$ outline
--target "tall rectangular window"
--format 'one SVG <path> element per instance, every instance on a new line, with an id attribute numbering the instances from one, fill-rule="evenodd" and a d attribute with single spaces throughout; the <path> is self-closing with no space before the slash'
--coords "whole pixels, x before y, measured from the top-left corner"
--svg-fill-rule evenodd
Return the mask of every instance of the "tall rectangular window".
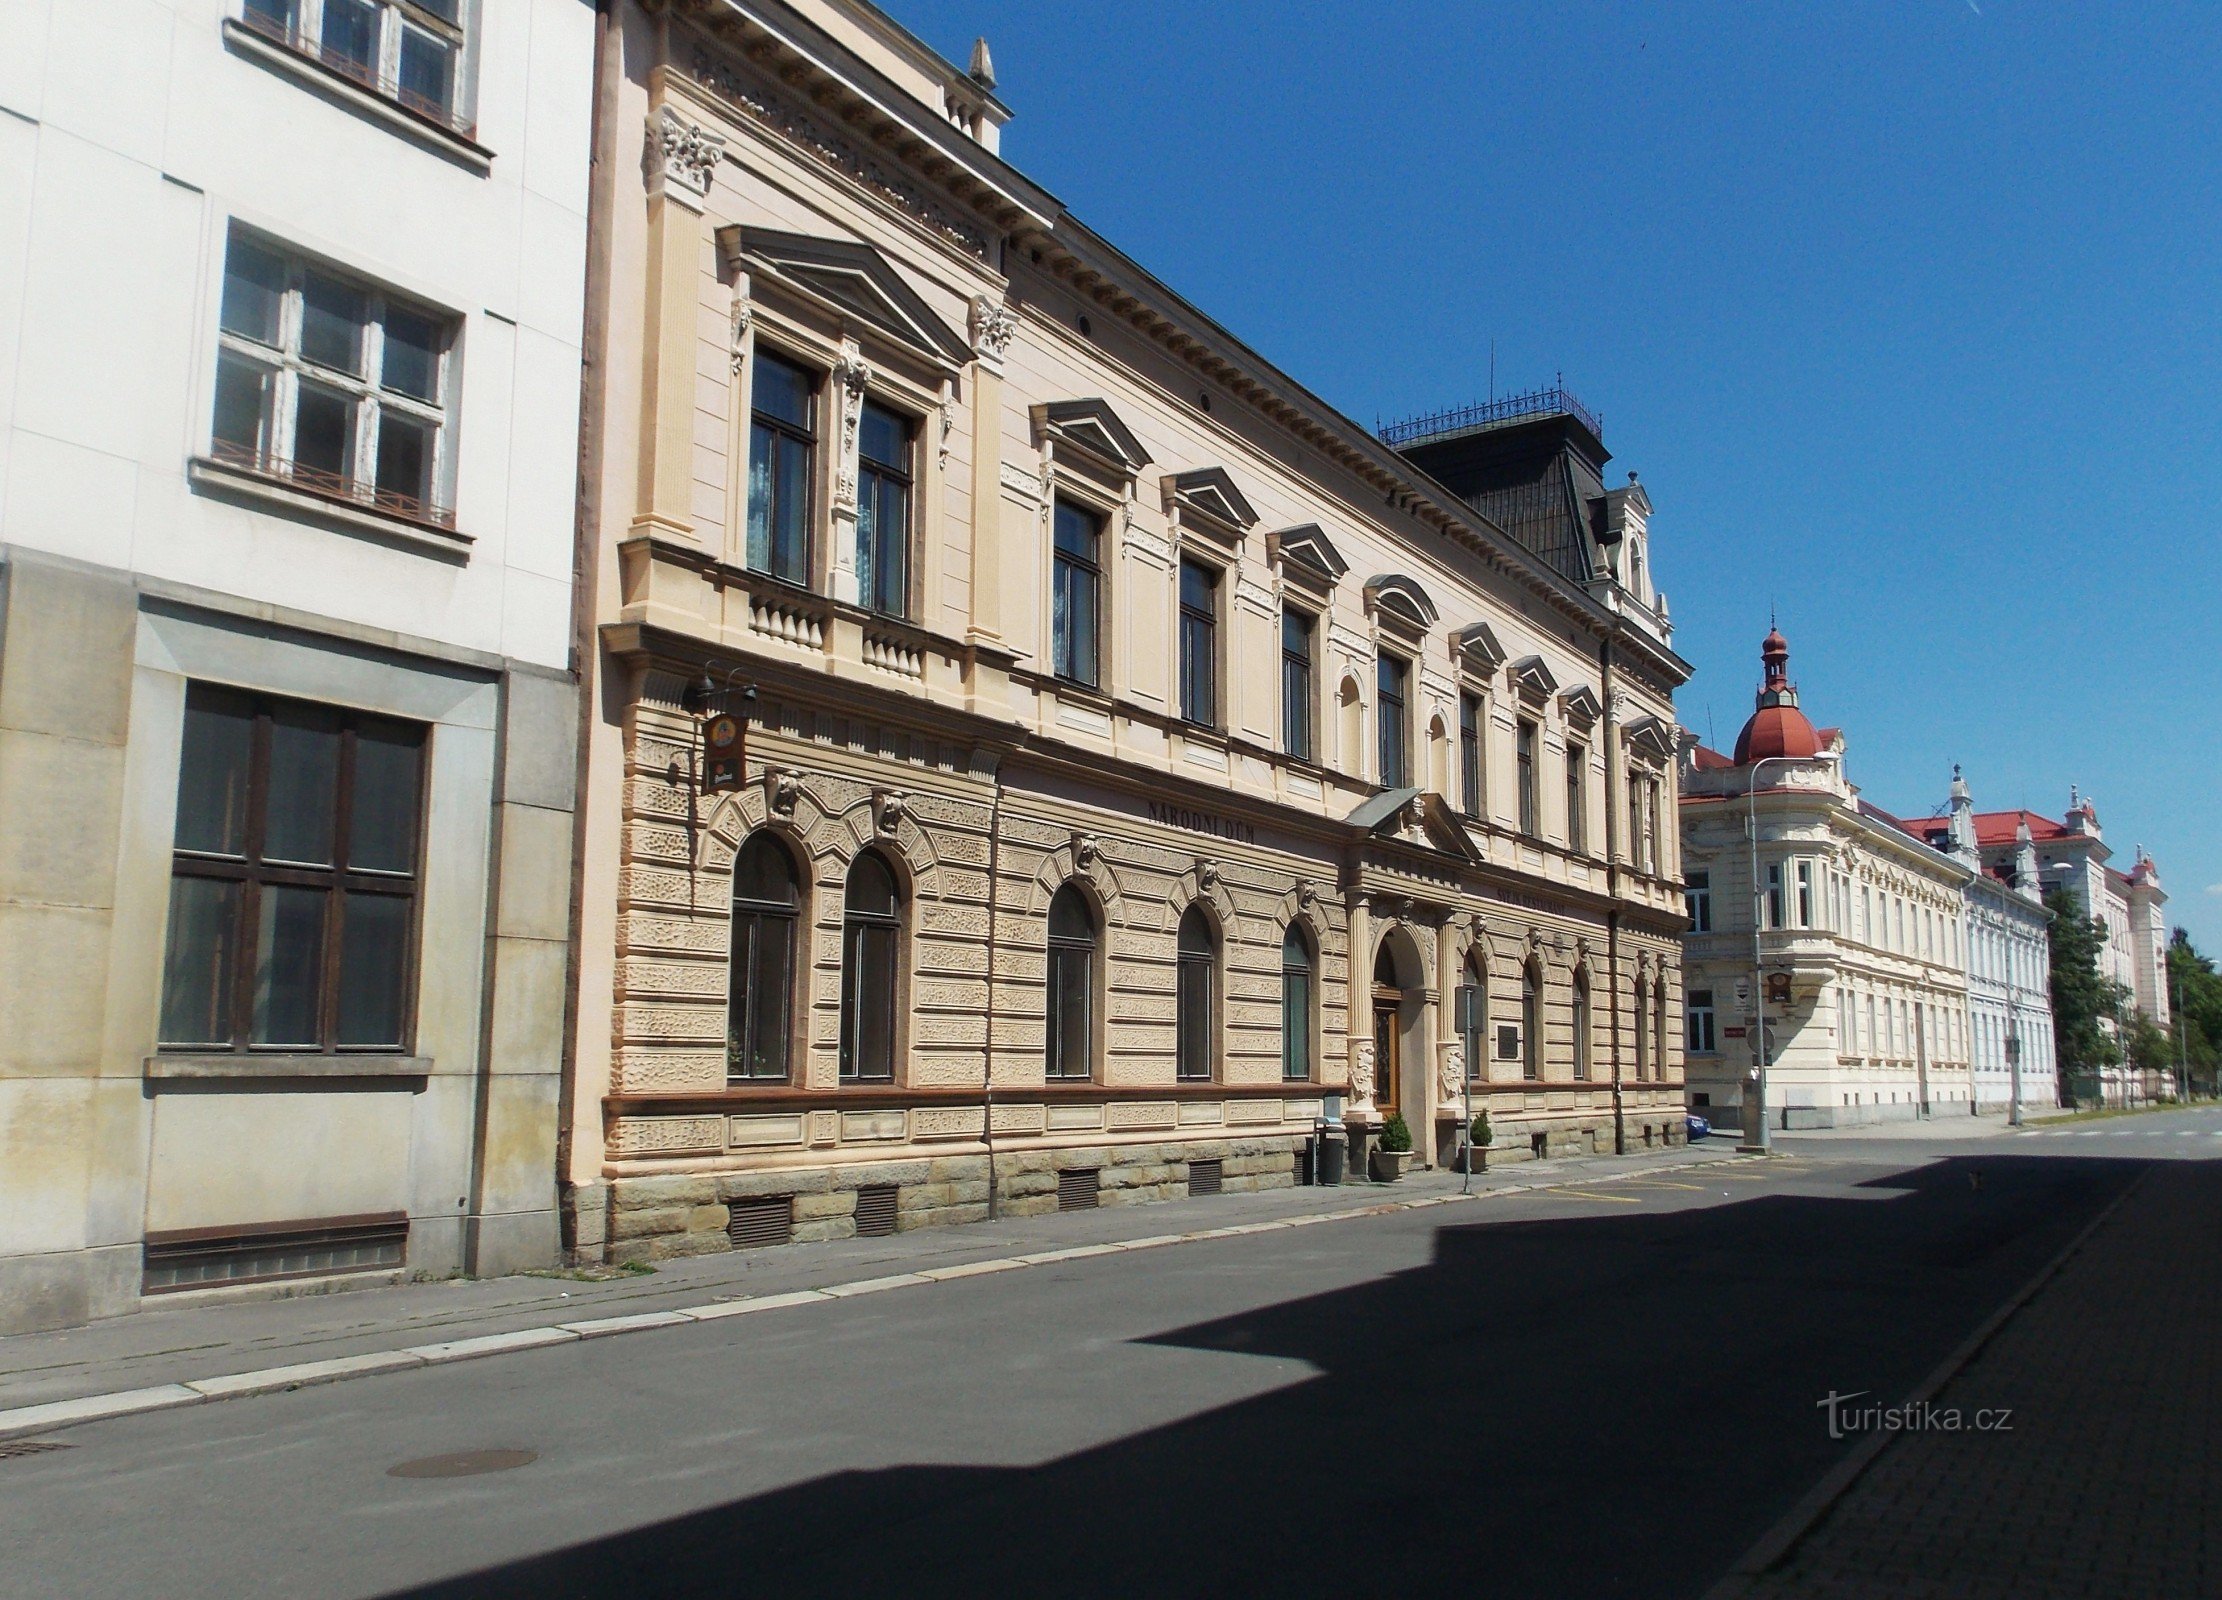
<path id="1" fill-rule="evenodd" d="M 187 693 L 158 1039 L 165 1049 L 338 1051 L 404 1049 L 410 1041 L 425 737 L 420 725 L 195 684 Z"/>
<path id="2" fill-rule="evenodd" d="M 1539 832 L 1539 801 L 1536 770 L 1538 729 L 1534 722 L 1521 718 L 1516 727 L 1516 766 L 1518 789 L 1519 827 L 1522 834 L 1533 837 Z"/>
<path id="3" fill-rule="evenodd" d="M 1574 854 L 1586 854 L 1586 750 L 1582 745 L 1570 742 L 1566 748 L 1566 770 L 1567 848 Z"/>
<path id="4" fill-rule="evenodd" d="M 1101 578 L 1100 549 L 1102 522 L 1097 515 L 1060 499 L 1054 505 L 1052 598 L 1053 670 L 1059 678 L 1092 687 L 1098 685 L 1100 672 L 1098 631 Z"/>
<path id="5" fill-rule="evenodd" d="M 1801 927 L 1813 927 L 1813 914 L 1814 908 L 1812 870 L 1810 862 L 1802 860 L 1796 863 L 1797 925 Z"/>
<path id="6" fill-rule="evenodd" d="M 1709 870 L 1698 870 L 1688 873 L 1685 885 L 1685 899 L 1690 931 L 1694 933 L 1712 932 L 1712 913 Z"/>
<path id="7" fill-rule="evenodd" d="M 312 493 L 452 529 L 453 511 L 445 502 L 454 320 L 235 232 L 227 246 L 212 434 L 213 459 Z"/>
<path id="8" fill-rule="evenodd" d="M 458 132 L 469 133 L 472 125 L 463 105 L 463 61 L 467 44 L 462 0 L 245 0 L 239 20 L 250 29 L 422 117 Z"/>
<path id="9" fill-rule="evenodd" d="M 817 380 L 803 369 L 759 348 L 752 360 L 751 419 L 747 517 L 747 564 L 752 570 L 801 586 L 809 584 Z"/>
<path id="10" fill-rule="evenodd" d="M 1187 722 L 1204 726 L 1217 726 L 1216 685 L 1216 622 L 1219 574 L 1214 568 L 1186 558 L 1180 562 L 1179 630 L 1181 714 Z"/>
<path id="11" fill-rule="evenodd" d="M 861 602 L 869 608 L 892 617 L 908 617 L 911 579 L 911 518 L 915 429 L 909 419 L 869 401 L 862 406 L 859 434 L 859 480 L 856 558 Z"/>
<path id="12" fill-rule="evenodd" d="M 1707 990 L 1690 990 L 1685 998 L 1687 1028 L 1686 1037 L 1687 1048 L 1692 1052 L 1710 1054 L 1716 1051 L 1716 1021 L 1713 991 Z"/>
<path id="13" fill-rule="evenodd" d="M 1482 702 L 1478 695 L 1468 692 L 1460 695 L 1459 745 L 1461 808 L 1468 817 L 1482 817 L 1484 810 L 1484 795 L 1482 759 Z"/>
<path id="14" fill-rule="evenodd" d="M 1314 759 L 1314 639 L 1316 619 L 1310 613 L 1291 607 L 1282 612 L 1281 694 L 1283 751 L 1289 756 L 1308 761 Z"/>
<path id="15" fill-rule="evenodd" d="M 1403 658 L 1384 651 L 1377 658 L 1377 746 L 1379 782 L 1382 788 L 1402 788 L 1409 783 L 1409 732 L 1407 714 L 1408 664 Z"/>
<path id="16" fill-rule="evenodd" d="M 1785 912 L 1785 901 L 1783 871 L 1781 863 L 1769 863 L 1765 870 L 1766 892 L 1765 927 L 1778 930 L 1784 926 Z"/>

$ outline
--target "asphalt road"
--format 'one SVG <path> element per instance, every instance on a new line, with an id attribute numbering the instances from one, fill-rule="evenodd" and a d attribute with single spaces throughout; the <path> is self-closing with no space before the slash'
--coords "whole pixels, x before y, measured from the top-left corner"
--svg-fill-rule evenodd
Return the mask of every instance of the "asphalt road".
<path id="1" fill-rule="evenodd" d="M 1816 1403 L 1830 1390 L 1907 1391 L 2152 1159 L 2222 1158 L 2222 1117 L 2210 1111 L 2099 1122 L 1986 1143 L 1800 1139 L 1775 1160 L 1086 1260 L 80 1427 L 61 1451 L 0 1461 L 0 1595 L 375 1596 L 1226 1594 L 1483 1587 L 1497 1595 L 1698 1596 L 1850 1447 L 1829 1439 Z M 530 1463 L 466 1477 L 393 1476 L 390 1469 L 452 1452 L 530 1451 Z"/>

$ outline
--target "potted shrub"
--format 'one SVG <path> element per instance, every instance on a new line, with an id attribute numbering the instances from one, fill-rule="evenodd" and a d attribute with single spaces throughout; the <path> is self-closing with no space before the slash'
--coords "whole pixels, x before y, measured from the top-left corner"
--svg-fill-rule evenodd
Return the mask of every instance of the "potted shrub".
<path id="1" fill-rule="evenodd" d="M 1487 1152 L 1494 1139 L 1487 1109 L 1476 1112 L 1468 1131 L 1469 1139 L 1466 1157 L 1468 1171 L 1486 1171 Z"/>
<path id="2" fill-rule="evenodd" d="M 1413 1141 L 1410 1129 L 1400 1113 L 1391 1113 L 1383 1125 L 1371 1159 L 1372 1175 L 1376 1182 L 1392 1182 L 1400 1179 L 1410 1159 Z"/>

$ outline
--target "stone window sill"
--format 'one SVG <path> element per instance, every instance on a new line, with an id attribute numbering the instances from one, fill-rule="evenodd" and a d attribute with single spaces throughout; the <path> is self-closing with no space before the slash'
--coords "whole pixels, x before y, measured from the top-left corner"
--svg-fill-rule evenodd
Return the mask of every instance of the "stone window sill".
<path id="1" fill-rule="evenodd" d="M 144 1061 L 144 1077 L 151 1082 L 306 1080 L 371 1078 L 422 1081 L 432 1075 L 433 1061 L 430 1057 L 389 1054 L 329 1054 L 300 1052 L 243 1053 L 233 1052 L 175 1052 L 150 1055 Z"/>
<path id="2" fill-rule="evenodd" d="M 482 177 L 489 174 L 494 152 L 461 132 L 450 129 L 364 88 L 349 77 L 293 50 L 231 17 L 222 21 L 224 43 L 234 52 L 251 58 L 407 138 L 416 141 Z"/>
<path id="3" fill-rule="evenodd" d="M 453 559 L 467 558 L 474 542 L 470 536 L 445 530 L 403 516 L 308 492 L 254 471 L 206 457 L 194 457 L 187 465 L 187 480 L 196 490 L 238 500 L 254 501 L 266 509 L 385 540 L 397 542 Z"/>

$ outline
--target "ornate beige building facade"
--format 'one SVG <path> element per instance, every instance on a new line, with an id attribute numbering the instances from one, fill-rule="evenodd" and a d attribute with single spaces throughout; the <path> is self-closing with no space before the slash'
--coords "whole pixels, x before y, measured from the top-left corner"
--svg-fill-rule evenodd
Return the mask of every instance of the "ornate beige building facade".
<path id="1" fill-rule="evenodd" d="M 570 1244 L 581 1256 L 631 1259 L 1290 1180 L 1331 1103 L 1362 1133 L 1402 1116 L 1424 1164 L 1453 1154 L 1469 1093 L 1507 1155 L 1638 1146 L 1681 1137 L 1680 924 L 1672 691 L 1685 677 L 1643 555 L 1649 506 L 1639 486 L 1604 491 L 1598 426 L 1561 397 L 1385 443 L 1331 410 L 1079 223 L 997 154 L 1003 107 L 983 50 L 960 72 L 864 4 L 701 0 L 614 7 L 601 58 L 585 470 L 590 527 L 575 1017 L 562 1170 Z M 1501 482 L 1453 489 L 1415 463 L 1461 439 L 1467 454 L 1539 449 L 1572 496 L 1549 539 L 1482 514 Z M 1472 982 L 1485 1012 L 1461 1035 L 1450 997 Z"/>

